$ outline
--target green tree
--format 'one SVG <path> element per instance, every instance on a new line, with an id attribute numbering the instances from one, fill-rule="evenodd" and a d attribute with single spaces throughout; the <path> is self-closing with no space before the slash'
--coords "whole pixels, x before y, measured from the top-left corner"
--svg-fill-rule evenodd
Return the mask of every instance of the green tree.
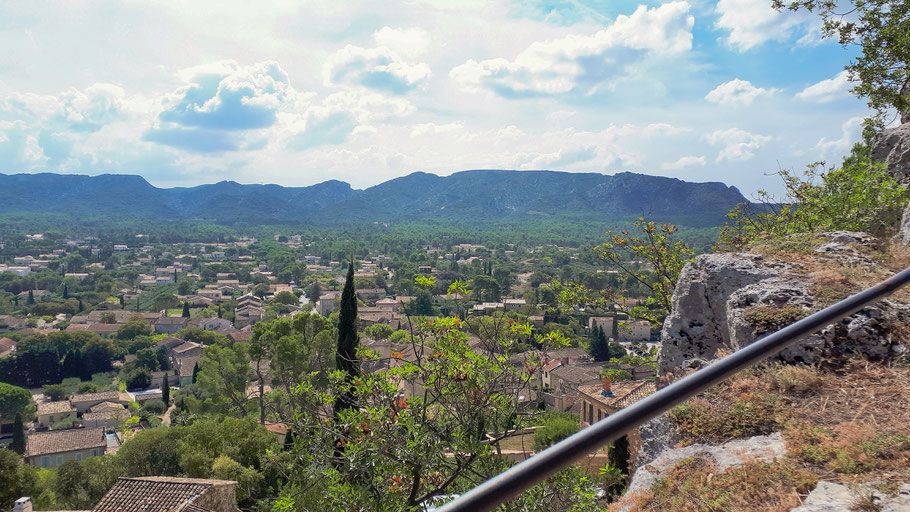
<path id="1" fill-rule="evenodd" d="M 369 326 L 364 329 L 364 333 L 370 338 L 376 340 L 383 340 L 388 339 L 393 332 L 392 327 L 386 324 L 377 323 Z"/>
<path id="2" fill-rule="evenodd" d="M 196 385 L 199 371 L 199 368 L 198 359 L 194 364 L 191 383 Z"/>
<path id="3" fill-rule="evenodd" d="M 35 304 L 35 302 L 34 295 L 32 290 L 29 290 L 28 293 L 27 305 L 31 305 Z"/>
<path id="4" fill-rule="evenodd" d="M 17 413 L 15 416 L 13 430 L 13 437 L 11 445 L 12 450 L 21 455 L 25 453 L 26 444 L 23 421 L 21 413 Z"/>
<path id="5" fill-rule="evenodd" d="M 59 384 L 51 384 L 44 387 L 44 393 L 47 398 L 52 401 L 58 401 L 63 400 L 68 397 L 65 387 Z"/>
<path id="6" fill-rule="evenodd" d="M 162 400 L 166 406 L 170 407 L 170 392 L 169 375 L 170 374 L 166 373 L 163 378 L 161 388 L 162 396 Z"/>
<path id="7" fill-rule="evenodd" d="M 220 411 L 238 416 L 246 416 L 248 412 L 247 405 L 250 399 L 247 389 L 252 372 L 248 350 L 245 346 L 239 344 L 232 348 L 215 345 L 208 346 L 199 360 L 199 371 L 196 379 L 199 387 L 209 395 L 212 407 Z"/>
<path id="8" fill-rule="evenodd" d="M 894 109 L 900 114 L 902 123 L 910 122 L 910 37 L 910 5 L 904 0 L 850 0 L 846 2 L 834 0 L 773 0 L 773 6 L 778 9 L 805 10 L 817 13 L 823 21 L 823 34 L 827 37 L 836 37 L 844 47 L 858 47 L 861 51 L 859 57 L 846 67 L 852 81 L 859 82 L 851 91 L 858 97 L 868 99 L 868 105 L 876 111 L 876 124 L 883 125 L 890 110 Z"/>
<path id="9" fill-rule="evenodd" d="M 354 286 L 354 266 L 351 260 L 342 294 L 339 319 L 336 358 L 336 368 L 343 372 L 345 381 L 349 386 L 360 373 L 360 363 L 357 357 L 357 349 L 359 345 L 359 340 L 357 330 L 357 299 Z M 336 415 L 355 406 L 353 393 L 349 391 L 339 395 L 335 401 L 334 409 Z"/>
<path id="10" fill-rule="evenodd" d="M 190 318 L 191 314 L 190 315 L 190 310 L 188 302 L 185 301 L 183 304 L 182 315 L 182 317 L 186 318 Z"/>
<path id="11" fill-rule="evenodd" d="M 136 368 L 129 373 L 125 381 L 128 388 L 132 390 L 146 389 L 151 383 L 151 375 L 148 369 L 144 368 Z"/>
<path id="12" fill-rule="evenodd" d="M 174 308 L 179 305 L 179 300 L 174 294 L 170 293 L 163 293 L 157 296 L 156 296 L 153 302 L 154 308 L 157 310 L 164 310 Z"/>
<path id="13" fill-rule="evenodd" d="M 283 291 L 278 293 L 274 295 L 273 301 L 280 304 L 295 305 L 299 303 L 299 299 L 293 292 Z"/>
<path id="14" fill-rule="evenodd" d="M 597 361 L 607 361 L 610 357 L 610 348 L 605 334 L 602 327 L 598 325 L 592 331 L 589 351 L 596 362 Z"/>
<path id="15" fill-rule="evenodd" d="M 153 333 L 151 326 L 143 320 L 139 319 L 133 319 L 119 327 L 116 335 L 117 339 L 126 340 L 132 340 L 139 336 L 151 336 Z"/>
<path id="16" fill-rule="evenodd" d="M 0 449 L 0 510 L 11 510 L 15 500 L 23 496 L 30 496 L 35 489 L 36 480 L 35 469 L 28 465 L 20 463 L 20 456 L 12 450 Z"/>
<path id="17" fill-rule="evenodd" d="M 578 418 L 574 416 L 560 415 L 555 415 L 548 418 L 543 427 L 534 431 L 534 436 L 533 449 L 538 451 L 548 447 L 572 435 L 578 431 L 580 427 Z"/>
<path id="18" fill-rule="evenodd" d="M 23 419 L 28 420 L 33 419 L 35 406 L 32 401 L 32 395 L 27 389 L 2 382 L 0 382 L 0 420 L 13 421 L 16 415 L 22 415 Z"/>

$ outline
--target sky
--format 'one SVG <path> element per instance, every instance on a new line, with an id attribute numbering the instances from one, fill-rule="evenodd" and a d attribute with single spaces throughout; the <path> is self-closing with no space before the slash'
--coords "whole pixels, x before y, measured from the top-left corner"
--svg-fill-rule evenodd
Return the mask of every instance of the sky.
<path id="1" fill-rule="evenodd" d="M 806 13 L 774 12 L 768 0 L 633 2 L 622 0 L 505 0 L 265 1 L 31 0 L 0 3 L 0 154 L 1 173 L 140 174 L 157 187 L 188 186 L 227 180 L 301 187 L 336 178 L 360 189 L 420 170 L 442 175 L 469 169 L 557 170 L 611 174 L 626 171 L 735 185 L 748 196 L 760 189 L 779 191 L 778 179 L 767 174 L 780 168 L 801 169 L 813 161 L 837 162 L 861 136 L 861 120 L 869 114 L 865 102 L 852 96 L 844 70 L 853 55 L 834 41 L 822 39 L 819 21 Z"/>

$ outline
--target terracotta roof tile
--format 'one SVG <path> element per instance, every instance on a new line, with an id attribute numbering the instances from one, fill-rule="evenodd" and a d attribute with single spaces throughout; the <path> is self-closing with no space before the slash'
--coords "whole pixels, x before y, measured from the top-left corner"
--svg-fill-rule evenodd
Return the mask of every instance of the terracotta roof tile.
<path id="1" fill-rule="evenodd" d="M 103 428 L 78 428 L 64 430 L 36 433 L 27 436 L 27 457 L 33 457 L 50 454 L 95 448 L 101 448 L 101 454 L 105 451 L 107 443 Z"/>
<path id="2" fill-rule="evenodd" d="M 167 477 L 151 477 L 129 478 L 122 477 L 94 508 L 94 512 L 171 512 L 182 511 L 202 512 L 208 510 L 191 502 L 197 498 L 212 486 L 234 484 L 228 481 Z"/>

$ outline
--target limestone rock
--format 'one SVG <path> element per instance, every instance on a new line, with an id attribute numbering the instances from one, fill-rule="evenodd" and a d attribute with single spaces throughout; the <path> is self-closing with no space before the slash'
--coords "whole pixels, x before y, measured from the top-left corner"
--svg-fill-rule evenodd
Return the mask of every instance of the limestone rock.
<path id="1" fill-rule="evenodd" d="M 658 457 L 661 453 L 677 444 L 680 439 L 678 432 L 674 429 L 666 413 L 645 423 L 639 427 L 640 445 L 634 461 L 633 460 L 632 468 L 638 468 L 650 463 Z"/>
<path id="2" fill-rule="evenodd" d="M 871 146 L 871 155 L 874 160 L 885 162 L 889 170 L 898 181 L 906 185 L 910 184 L 910 123 L 906 123 L 897 127 L 884 130 L 877 135 Z"/>
<path id="3" fill-rule="evenodd" d="M 784 457 L 786 453 L 786 444 L 779 432 L 764 436 L 757 436 L 746 439 L 738 439 L 717 445 L 695 444 L 679 448 L 673 448 L 663 451 L 658 457 L 648 464 L 636 470 L 630 482 L 626 495 L 631 495 L 636 492 L 650 489 L 654 482 L 667 476 L 674 466 L 684 459 L 697 456 L 712 459 L 717 463 L 720 472 L 729 467 L 742 465 L 746 461 L 752 460 L 767 461 Z"/>
<path id="4" fill-rule="evenodd" d="M 658 373 L 682 372 L 703 366 L 715 358 L 719 351 L 733 351 L 748 345 L 768 333 L 759 331 L 746 320 L 750 308 L 763 308 L 771 312 L 783 306 L 795 306 L 809 313 L 821 308 L 811 293 L 809 276 L 800 272 L 792 265 L 751 254 L 709 254 L 699 256 L 681 272 L 672 300 L 673 310 L 664 323 L 658 360 Z M 892 327 L 910 322 L 910 306 L 887 300 L 868 307 L 783 351 L 779 357 L 787 362 L 815 363 L 824 355 L 834 356 L 856 354 L 875 359 L 885 359 L 899 355 L 907 349 L 901 337 L 895 336 Z M 835 232 L 815 235 L 829 241 L 814 249 L 821 262 L 829 258 L 837 262 L 848 261 L 857 266 L 878 265 L 859 251 L 856 246 L 875 242 L 872 237 L 863 233 Z"/>
<path id="5" fill-rule="evenodd" d="M 789 266 L 764 260 L 761 256 L 753 254 L 706 254 L 696 257 L 695 261 L 685 266 L 680 275 L 672 300 L 672 314 L 665 319 L 661 337 L 662 344 L 659 356 L 659 367 L 662 371 L 696 367 L 715 358 L 718 349 L 731 346 L 731 338 L 728 327 L 727 298 L 737 290 L 782 274 Z"/>
<path id="6" fill-rule="evenodd" d="M 893 496 L 885 495 L 868 486 L 862 486 L 851 488 L 846 485 L 829 481 L 820 481 L 806 499 L 804 504 L 791 510 L 791 512 L 838 512 L 852 510 L 857 501 L 865 496 L 871 496 L 881 512 L 905 512 L 910 510 L 910 484 L 903 485 L 897 495 Z"/>

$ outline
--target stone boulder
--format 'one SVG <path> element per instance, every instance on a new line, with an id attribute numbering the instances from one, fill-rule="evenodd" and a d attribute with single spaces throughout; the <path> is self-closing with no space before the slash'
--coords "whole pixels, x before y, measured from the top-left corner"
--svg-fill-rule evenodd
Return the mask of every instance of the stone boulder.
<path id="1" fill-rule="evenodd" d="M 665 320 L 661 334 L 661 346 L 658 358 L 658 372 L 662 375 L 668 373 L 682 373 L 705 365 L 717 357 L 719 352 L 735 351 L 784 325 L 764 329 L 753 320 L 756 313 L 765 314 L 773 320 L 780 311 L 790 311 L 791 317 L 783 317 L 787 324 L 820 309 L 821 305 L 811 294 L 810 275 L 796 265 L 765 258 L 754 254 L 730 253 L 700 255 L 682 270 L 672 300 L 672 312 Z M 829 326 L 782 352 L 779 357 L 786 362 L 813 364 L 825 356 L 860 355 L 873 359 L 886 359 L 900 355 L 907 350 L 902 336 L 894 336 L 892 328 L 910 322 L 910 306 L 889 299 L 867 307 L 845 319 Z M 816 258 L 821 261 L 864 267 L 878 265 L 857 249 L 863 244 L 874 243 L 874 239 L 865 233 L 837 232 L 816 234 L 827 241 L 815 248 Z"/>

